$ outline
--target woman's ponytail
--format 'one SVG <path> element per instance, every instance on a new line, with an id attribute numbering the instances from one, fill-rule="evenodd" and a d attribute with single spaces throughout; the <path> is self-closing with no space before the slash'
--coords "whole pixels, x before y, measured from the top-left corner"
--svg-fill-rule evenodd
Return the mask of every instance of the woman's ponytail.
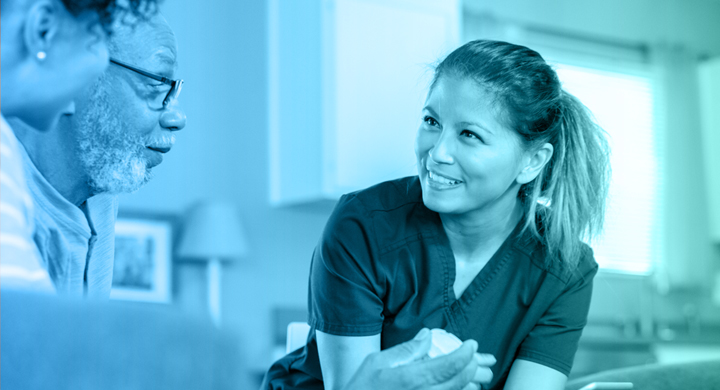
<path id="1" fill-rule="evenodd" d="M 554 145 L 554 156 L 539 179 L 542 183 L 528 200 L 535 207 L 538 200 L 548 203 L 547 207 L 541 207 L 540 222 L 543 226 L 543 236 L 551 258 L 561 258 L 566 262 L 573 264 L 579 257 L 582 244 L 579 239 L 589 240 L 601 232 L 604 220 L 605 202 L 608 191 L 610 174 L 608 142 L 604 130 L 595 123 L 589 111 L 577 98 L 561 89 L 555 124 L 557 133 Z M 532 225 L 536 225 L 538 219 L 533 215 L 528 215 L 528 223 L 532 217 Z"/>

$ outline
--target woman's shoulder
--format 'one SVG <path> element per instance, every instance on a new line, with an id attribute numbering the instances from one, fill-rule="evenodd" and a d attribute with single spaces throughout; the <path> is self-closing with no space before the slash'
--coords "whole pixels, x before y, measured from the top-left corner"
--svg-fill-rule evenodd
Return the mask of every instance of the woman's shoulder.
<path id="1" fill-rule="evenodd" d="M 594 257 L 594 253 L 591 247 L 586 242 L 578 241 L 578 249 L 573 256 L 573 259 L 554 259 L 550 263 L 550 270 L 559 277 L 568 285 L 574 285 L 579 282 L 585 283 L 593 279 L 599 268 L 597 263 Z"/>
<path id="2" fill-rule="evenodd" d="M 564 266 L 563 270 L 567 276 L 568 280 L 568 284 L 575 284 L 579 281 L 584 283 L 594 278 L 599 268 L 599 266 L 594 257 L 594 252 L 590 245 L 584 242 L 580 242 L 578 252 L 576 256 L 577 260 L 569 262 L 563 262 Z"/>
<path id="3" fill-rule="evenodd" d="M 396 210 L 406 205 L 413 205 L 422 202 L 422 197 L 420 184 L 417 176 L 412 176 L 383 182 L 364 189 L 346 194 L 341 197 L 335 209 L 334 214 L 353 212 L 360 213 L 368 215 L 373 213 Z"/>
<path id="4" fill-rule="evenodd" d="M 417 177 L 408 177 L 384 182 L 362 190 L 343 195 L 330 216 L 324 230 L 324 242 L 345 241 L 349 240 L 355 242 L 361 239 L 367 241 L 362 245 L 368 245 L 370 250 L 381 250 L 409 236 L 417 236 L 423 226 L 423 222 L 428 220 L 428 210 L 423 206 L 420 185 Z"/>
<path id="5" fill-rule="evenodd" d="M 598 269 L 598 265 L 594 257 L 594 253 L 591 247 L 585 242 L 578 240 L 575 253 L 568 255 L 573 257 L 569 258 L 555 257 L 550 255 L 542 236 L 542 229 L 537 237 L 528 229 L 524 229 L 518 240 L 516 241 L 515 248 L 529 257 L 534 266 L 561 280 L 566 284 L 573 284 L 580 279 L 593 278 Z"/>
<path id="6" fill-rule="evenodd" d="M 408 223 L 413 207 L 403 207 L 402 204 L 412 204 L 413 189 L 413 178 L 403 178 L 396 180 L 384 182 L 366 189 L 343 195 L 325 225 L 315 256 L 323 257 L 325 262 L 341 263 L 343 256 L 350 255 L 356 261 L 361 261 L 364 266 L 374 269 L 379 263 L 374 261 L 375 257 L 391 244 L 406 237 L 415 226 L 413 223 Z"/>

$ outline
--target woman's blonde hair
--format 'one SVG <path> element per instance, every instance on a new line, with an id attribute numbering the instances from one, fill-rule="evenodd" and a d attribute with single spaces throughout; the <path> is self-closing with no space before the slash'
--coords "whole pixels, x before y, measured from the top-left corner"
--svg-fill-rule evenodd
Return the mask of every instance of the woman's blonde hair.
<path id="1" fill-rule="evenodd" d="M 559 260 L 571 266 L 578 261 L 583 244 L 581 240 L 594 238 L 602 229 L 610 175 L 609 148 L 604 130 L 596 124 L 587 108 L 576 98 L 563 89 L 556 73 L 538 53 L 526 47 L 498 41 L 476 40 L 462 46 L 451 53 L 436 67 L 431 89 L 443 75 L 471 78 L 494 97 L 501 120 L 520 135 L 526 149 L 532 150 L 546 143 L 553 144 L 554 152 L 550 160 L 534 180 L 521 186 L 518 196 L 522 202 L 525 212 L 524 231 L 528 229 L 545 244 L 549 255 L 546 261 Z"/>

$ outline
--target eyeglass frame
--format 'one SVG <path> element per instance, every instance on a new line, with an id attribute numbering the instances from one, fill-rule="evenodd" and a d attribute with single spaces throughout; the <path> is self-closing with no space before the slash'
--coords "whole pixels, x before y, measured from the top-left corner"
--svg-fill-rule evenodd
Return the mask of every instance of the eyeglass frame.
<path id="1" fill-rule="evenodd" d="M 110 57 L 109 62 L 127 69 L 149 78 L 171 86 L 170 90 L 163 100 L 162 105 L 163 110 L 171 101 L 179 96 L 184 80 L 180 79 L 173 80 L 168 78 L 133 66 L 118 60 Z"/>

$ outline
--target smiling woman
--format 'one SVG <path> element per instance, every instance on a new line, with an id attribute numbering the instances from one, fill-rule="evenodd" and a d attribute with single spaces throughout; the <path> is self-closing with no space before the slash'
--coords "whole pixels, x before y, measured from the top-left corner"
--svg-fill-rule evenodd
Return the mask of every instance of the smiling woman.
<path id="1" fill-rule="evenodd" d="M 511 389 L 560 389 L 564 386 L 587 315 L 597 266 L 591 249 L 580 240 L 601 228 L 609 172 L 607 143 L 602 129 L 595 125 L 583 105 L 561 88 L 557 76 L 539 54 L 527 48 L 503 42 L 479 40 L 461 46 L 439 64 L 429 90 L 415 144 L 419 175 L 383 183 L 342 197 L 332 215 L 312 258 L 310 282 L 310 333 L 306 346 L 287 355 L 271 367 L 262 386 L 275 389 L 306 388 L 346 389 L 371 374 L 367 369 L 377 361 L 379 351 L 401 344 L 413 348 L 408 342 L 422 328 L 441 328 L 463 340 L 475 340 L 481 357 L 461 364 L 474 373 L 462 382 L 470 388 Z M 421 353 L 403 369 L 427 374 Z M 430 376 L 448 384 L 458 376 L 436 371 Z"/>
<path id="2" fill-rule="evenodd" d="M 417 134 L 415 147 L 418 160 L 418 171 L 423 189 L 423 200 L 426 206 L 437 212 L 455 214 L 467 213 L 477 209 L 497 208 L 499 213 L 504 213 L 514 200 L 519 189 L 512 185 L 522 170 L 524 161 L 521 140 L 517 133 L 497 121 L 492 96 L 477 86 L 472 79 L 453 77 L 443 77 L 434 87 L 428 97 L 424 111 L 423 122 Z M 536 162 L 543 165 L 552 154 L 552 147 L 545 147 Z M 526 175 L 521 180 L 525 181 L 532 176 Z"/>

